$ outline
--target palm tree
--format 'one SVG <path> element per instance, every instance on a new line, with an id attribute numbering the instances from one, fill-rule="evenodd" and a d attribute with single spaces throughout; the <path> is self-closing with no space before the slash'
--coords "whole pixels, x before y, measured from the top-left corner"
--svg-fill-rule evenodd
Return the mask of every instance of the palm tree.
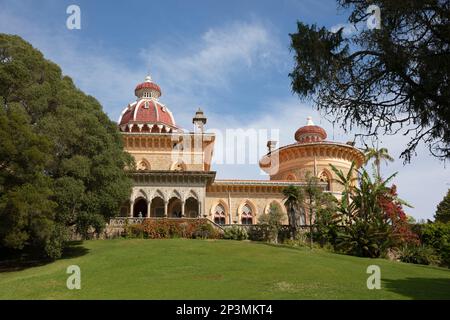
<path id="1" fill-rule="evenodd" d="M 380 167 L 383 160 L 387 162 L 393 162 L 394 160 L 389 154 L 387 148 L 379 148 L 381 149 L 373 148 L 367 148 L 365 151 L 365 159 L 366 163 L 372 159 L 374 160 L 374 163 L 376 167 L 377 175 L 379 180 L 381 180 L 381 171 Z"/>
<path id="2" fill-rule="evenodd" d="M 297 217 L 296 217 L 300 204 L 303 200 L 303 195 L 298 187 L 290 185 L 282 190 L 283 193 L 286 207 L 287 207 L 289 224 L 291 227 L 292 232 L 291 237 L 294 238 L 296 234 L 297 228 Z"/>

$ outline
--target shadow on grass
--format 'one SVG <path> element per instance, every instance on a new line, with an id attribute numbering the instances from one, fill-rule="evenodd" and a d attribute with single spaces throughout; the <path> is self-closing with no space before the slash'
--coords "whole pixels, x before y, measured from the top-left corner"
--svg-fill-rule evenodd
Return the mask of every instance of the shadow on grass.
<path id="1" fill-rule="evenodd" d="M 450 299 L 450 279 L 440 278 L 406 278 L 402 279 L 383 279 L 383 286 L 386 290 L 414 299 Z"/>
<path id="2" fill-rule="evenodd" d="M 54 262 L 55 260 L 37 257 L 35 253 L 31 252 L 11 252 L 0 258 L 0 273 L 20 271 L 30 268 L 41 266 Z M 84 255 L 88 253 L 90 250 L 82 246 L 82 241 L 71 241 L 68 245 L 64 250 L 62 255 L 60 259 L 69 259 L 79 257 Z"/>

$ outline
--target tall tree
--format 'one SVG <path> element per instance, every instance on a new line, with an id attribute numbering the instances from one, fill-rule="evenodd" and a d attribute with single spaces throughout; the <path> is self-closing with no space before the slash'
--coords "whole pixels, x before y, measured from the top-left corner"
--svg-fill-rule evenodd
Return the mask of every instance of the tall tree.
<path id="1" fill-rule="evenodd" d="M 303 192 L 305 196 L 304 201 L 305 207 L 307 207 L 309 212 L 308 216 L 309 216 L 310 240 L 310 249 L 313 245 L 313 238 L 314 228 L 313 221 L 315 218 L 318 210 L 321 208 L 322 204 L 323 194 L 323 190 L 319 183 L 319 179 L 308 172 L 305 177 L 306 185 L 302 187 Z"/>
<path id="2" fill-rule="evenodd" d="M 382 160 L 392 162 L 395 160 L 389 155 L 388 149 L 384 148 L 377 149 L 375 148 L 367 148 L 365 151 L 365 159 L 366 163 L 373 159 L 377 172 L 377 176 L 381 181 L 381 164 Z"/>
<path id="3" fill-rule="evenodd" d="M 59 67 L 43 57 L 41 53 L 18 36 L 0 34 L 0 247 L 19 249 L 27 247 L 39 249 L 54 258 L 60 256 L 69 230 L 74 228 L 85 234 L 91 227 L 97 230 L 112 216 L 116 215 L 122 202 L 129 197 L 131 182 L 124 171 L 124 167 L 133 165 L 130 155 L 123 151 L 122 140 L 115 123 L 110 120 L 96 100 L 77 89 L 69 77 L 63 76 Z"/>
<path id="4" fill-rule="evenodd" d="M 435 220 L 439 222 L 447 223 L 450 222 L 450 188 L 442 201 L 438 204 L 437 209 L 435 215 Z"/>
<path id="5" fill-rule="evenodd" d="M 299 216 L 301 212 L 300 204 L 303 202 L 304 196 L 300 189 L 301 188 L 291 185 L 283 189 L 283 193 L 286 207 L 287 207 L 289 224 L 291 228 L 291 238 L 295 238 L 297 234 Z"/>
<path id="6" fill-rule="evenodd" d="M 269 207 L 269 212 L 261 215 L 258 220 L 258 224 L 262 225 L 267 226 L 268 232 L 268 240 L 271 242 L 278 243 L 278 235 L 282 225 L 283 214 L 277 205 L 273 204 Z"/>
<path id="7" fill-rule="evenodd" d="M 418 144 L 425 143 L 433 155 L 442 159 L 450 159 L 450 2 L 442 0 L 421 0 L 403 1 L 381 0 L 338 0 L 338 6 L 349 12 L 348 22 L 355 27 L 355 32 L 349 35 L 344 33 L 344 27 L 335 33 L 325 28 L 298 22 L 296 33 L 291 34 L 291 46 L 295 54 L 296 65 L 290 74 L 293 91 L 303 98 L 312 98 L 323 113 L 332 116 L 332 122 L 339 122 L 346 130 L 361 126 L 366 131 L 362 136 L 377 137 L 381 134 L 395 134 L 401 131 L 412 138 L 400 155 L 406 162 L 410 161 Z M 372 29 L 365 25 L 372 12 L 367 12 L 369 5 L 377 5 L 381 13 L 380 29 Z"/>

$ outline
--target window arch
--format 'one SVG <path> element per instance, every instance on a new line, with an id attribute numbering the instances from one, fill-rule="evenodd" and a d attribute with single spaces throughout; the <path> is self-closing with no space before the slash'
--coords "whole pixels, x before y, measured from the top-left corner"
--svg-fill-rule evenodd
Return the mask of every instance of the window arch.
<path id="1" fill-rule="evenodd" d="M 216 205 L 214 212 L 214 222 L 221 225 L 226 224 L 226 218 L 225 209 L 223 205 L 219 203 L 220 204 Z"/>
<path id="2" fill-rule="evenodd" d="M 326 183 L 326 190 L 329 191 L 331 190 L 331 181 L 330 176 L 328 172 L 324 170 L 320 173 L 319 178 L 320 182 L 325 183 Z"/>
<path id="3" fill-rule="evenodd" d="M 174 163 L 171 168 L 171 170 L 178 171 L 186 171 L 186 166 L 184 162 L 180 161 L 179 161 L 175 163 Z"/>
<path id="4" fill-rule="evenodd" d="M 253 223 L 253 214 L 254 214 L 252 209 L 248 203 L 247 203 L 242 207 L 241 212 L 241 224 L 248 225 L 254 224 Z"/>
<path id="5" fill-rule="evenodd" d="M 140 170 L 150 170 L 150 166 L 149 162 L 145 159 L 141 160 L 138 164 L 137 169 Z"/>

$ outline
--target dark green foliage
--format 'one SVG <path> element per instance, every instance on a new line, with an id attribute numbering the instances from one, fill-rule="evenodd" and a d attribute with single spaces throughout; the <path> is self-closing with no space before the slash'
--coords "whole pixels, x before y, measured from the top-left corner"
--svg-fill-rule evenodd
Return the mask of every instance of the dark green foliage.
<path id="1" fill-rule="evenodd" d="M 439 256 L 441 264 L 450 267 L 450 223 L 433 222 L 435 223 L 420 224 L 416 226 L 421 242 L 425 245 L 430 247 L 434 249 Z"/>
<path id="2" fill-rule="evenodd" d="M 317 240 L 322 247 L 328 243 L 332 245 L 336 245 L 336 240 L 339 229 L 338 222 L 339 220 L 337 212 L 337 201 L 335 197 L 330 194 L 323 194 L 328 198 L 326 204 L 324 205 L 317 211 L 315 223 L 315 227 L 313 235 L 315 240 Z"/>
<path id="3" fill-rule="evenodd" d="M 303 205 L 307 207 L 309 212 L 309 224 L 310 228 L 309 233 L 310 245 L 311 249 L 313 245 L 313 241 L 314 227 L 313 222 L 316 218 L 317 212 L 330 204 L 331 203 L 326 203 L 330 198 L 325 196 L 322 188 L 319 184 L 319 179 L 308 172 L 305 177 L 306 185 L 301 188 L 302 192 L 304 195 L 304 201 Z"/>
<path id="4" fill-rule="evenodd" d="M 438 222 L 446 223 L 450 223 L 450 188 L 442 201 L 438 204 L 435 216 L 435 220 Z"/>
<path id="5" fill-rule="evenodd" d="M 123 169 L 127 165 L 132 165 L 131 157 L 123 151 L 121 137 L 114 122 L 110 121 L 99 103 L 76 88 L 70 78 L 63 76 L 59 67 L 43 57 L 41 53 L 19 37 L 0 33 L 0 246 L 16 249 L 31 247 L 41 250 L 49 257 L 56 258 L 60 256 L 70 227 L 74 227 L 85 236 L 90 228 L 99 231 L 109 217 L 116 215 L 122 202 L 129 196 L 131 184 Z"/>
<path id="6" fill-rule="evenodd" d="M 342 198 L 338 206 L 339 220 L 335 222 L 339 228 L 337 233 L 335 246 L 337 250 L 354 255 L 375 258 L 385 254 L 388 249 L 402 246 L 406 243 L 415 243 L 417 239 L 408 226 L 402 206 L 405 202 L 397 197 L 395 186 L 388 187 L 387 183 L 393 178 L 395 174 L 383 181 L 376 176 L 373 182 L 364 167 L 358 172 L 359 178 L 357 184 L 353 183 L 356 172 L 353 164 L 346 176 L 331 164 L 332 169 L 338 178 L 337 182 L 343 186 Z"/>
<path id="7" fill-rule="evenodd" d="M 376 136 L 386 134 L 396 134 L 400 130 L 411 135 L 412 138 L 401 155 L 406 162 L 410 160 L 418 143 L 425 142 L 432 154 L 443 159 L 450 158 L 450 58 L 449 44 L 450 40 L 450 2 L 438 0 L 395 1 L 389 0 L 338 0 L 338 5 L 349 13 L 349 22 L 356 27 L 356 32 L 350 35 L 344 35 L 343 28 L 334 33 L 325 28 L 298 22 L 296 32 L 291 35 L 291 47 L 294 51 L 296 64 L 290 75 L 292 82 L 292 88 L 300 97 L 314 99 L 318 108 L 325 114 L 330 115 L 346 129 L 351 130 L 356 127 L 365 128 L 364 136 Z M 366 11 L 371 4 L 377 5 L 381 12 L 381 28 L 371 30 L 365 26 L 369 15 Z"/>
<path id="8" fill-rule="evenodd" d="M 302 191 L 298 186 L 291 185 L 282 190 L 284 197 L 285 201 L 285 205 L 287 209 L 288 217 L 288 222 L 291 229 L 291 238 L 295 238 L 299 225 L 300 215 L 305 214 L 301 211 L 304 209 L 300 206 L 304 200 L 304 195 Z"/>
<path id="9" fill-rule="evenodd" d="M 265 232 L 264 240 L 271 242 L 278 243 L 278 235 L 282 225 L 283 214 L 280 210 L 278 206 L 272 204 L 268 213 L 266 214 L 262 214 L 259 218 L 258 223 L 266 228 L 267 232 Z"/>
<path id="10" fill-rule="evenodd" d="M 357 219 L 351 225 L 347 225 L 341 232 L 338 232 L 336 242 L 336 249 L 345 253 L 357 256 L 374 258 L 378 257 L 390 247 L 390 243 L 388 226 L 377 221 L 364 221 L 361 219 Z"/>
<path id="11" fill-rule="evenodd" d="M 420 264 L 425 265 L 431 265 L 429 264 L 436 265 L 440 263 L 439 258 L 435 251 L 432 247 L 424 245 L 407 245 L 401 249 L 399 253 L 399 257 L 400 261 L 408 263 Z"/>

